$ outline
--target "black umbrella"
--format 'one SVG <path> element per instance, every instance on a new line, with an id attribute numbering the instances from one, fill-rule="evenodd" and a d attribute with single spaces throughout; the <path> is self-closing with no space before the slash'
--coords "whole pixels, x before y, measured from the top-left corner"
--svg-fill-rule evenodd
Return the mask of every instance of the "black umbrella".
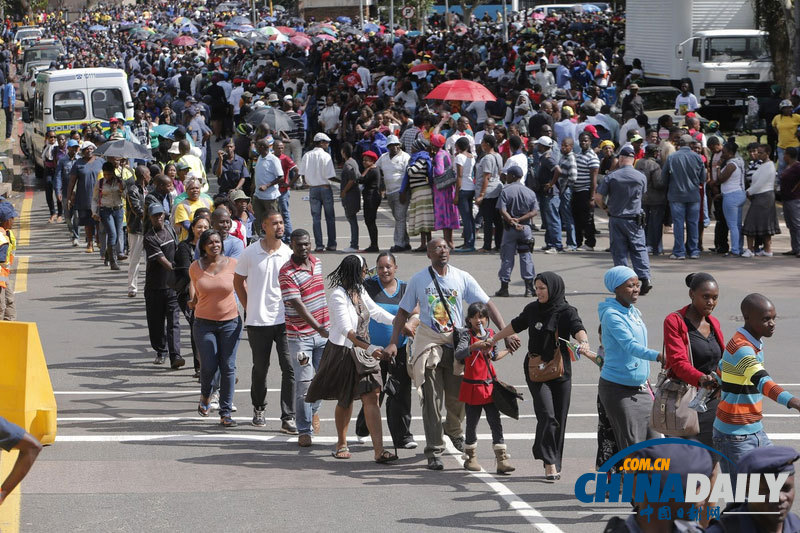
<path id="1" fill-rule="evenodd" d="M 152 155 L 149 148 L 126 140 L 117 140 L 104 143 L 95 151 L 95 155 L 99 156 L 132 159 L 152 160 Z"/>
<path id="2" fill-rule="evenodd" d="M 215 8 L 215 12 L 220 13 L 220 12 L 229 11 L 233 9 L 238 7 L 238 3 L 236 2 L 224 2 L 220 4 Z"/>
<path id="3" fill-rule="evenodd" d="M 297 128 L 289 115 L 279 109 L 272 107 L 263 107 L 253 111 L 246 116 L 245 121 L 250 124 L 256 125 L 261 124 L 266 124 L 271 130 L 289 132 L 293 131 Z"/>
<path id="4" fill-rule="evenodd" d="M 303 60 L 294 57 L 286 56 L 282 56 L 277 59 L 281 69 L 294 68 L 305 69 L 306 65 Z"/>

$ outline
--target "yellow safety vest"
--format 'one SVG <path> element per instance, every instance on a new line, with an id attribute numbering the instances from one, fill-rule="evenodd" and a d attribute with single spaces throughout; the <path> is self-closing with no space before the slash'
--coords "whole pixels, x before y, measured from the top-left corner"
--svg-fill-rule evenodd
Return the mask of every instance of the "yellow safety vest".
<path id="1" fill-rule="evenodd" d="M 16 248 L 16 240 L 12 231 L 0 227 L 0 248 L 8 243 L 8 251 L 6 261 L 0 265 L 0 288 L 7 288 L 10 280 L 10 269 L 13 263 L 14 258 L 13 254 Z"/>

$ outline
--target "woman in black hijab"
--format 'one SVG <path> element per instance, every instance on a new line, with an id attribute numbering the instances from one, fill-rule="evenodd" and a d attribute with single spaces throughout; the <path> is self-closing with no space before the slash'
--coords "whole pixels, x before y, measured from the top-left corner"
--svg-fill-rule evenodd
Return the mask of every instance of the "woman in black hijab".
<path id="1" fill-rule="evenodd" d="M 510 335 L 528 329 L 528 351 L 524 363 L 524 370 L 527 383 L 533 398 L 537 424 L 533 455 L 544 462 L 546 480 L 553 481 L 560 479 L 565 432 L 571 394 L 571 350 L 567 344 L 557 338 L 575 338 L 580 344 L 579 350 L 583 353 L 589 351 L 588 336 L 576 309 L 565 300 L 565 287 L 563 279 L 554 272 L 542 272 L 535 277 L 534 284 L 537 300 L 529 304 L 500 332 L 494 337 L 493 342 L 497 342 Z"/>

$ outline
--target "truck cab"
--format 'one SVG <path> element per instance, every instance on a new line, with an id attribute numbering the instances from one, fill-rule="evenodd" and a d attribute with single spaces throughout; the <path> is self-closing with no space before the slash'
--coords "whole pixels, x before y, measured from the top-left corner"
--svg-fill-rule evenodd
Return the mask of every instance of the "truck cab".
<path id="1" fill-rule="evenodd" d="M 685 67 L 685 77 L 691 81 L 692 90 L 703 107 L 739 107 L 744 105 L 748 96 L 763 97 L 769 96 L 769 87 L 773 83 L 771 73 L 772 65 L 766 41 L 766 32 L 758 30 L 709 30 L 698 32 L 692 37 L 677 46 L 676 55 Z"/>

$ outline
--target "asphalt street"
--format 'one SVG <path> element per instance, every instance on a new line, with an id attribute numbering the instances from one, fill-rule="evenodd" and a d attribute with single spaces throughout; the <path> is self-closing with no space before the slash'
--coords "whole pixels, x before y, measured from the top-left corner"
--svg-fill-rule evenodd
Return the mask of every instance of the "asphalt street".
<path id="1" fill-rule="evenodd" d="M 399 450 L 400 461 L 386 466 L 373 463 L 371 446 L 352 443 L 353 458 L 345 462 L 330 457 L 334 441 L 333 402 L 323 402 L 321 435 L 311 448 L 299 449 L 294 438 L 279 433 L 279 370 L 276 362 L 270 370 L 266 429 L 250 426 L 250 348 L 244 338 L 238 349 L 237 428 L 224 430 L 213 416 L 203 420 L 195 412 L 200 390 L 189 366 L 177 371 L 151 364 L 154 356 L 148 342 L 142 291 L 136 299 L 126 297 L 126 261 L 121 272 L 110 272 L 98 256 L 70 246 L 65 225 L 48 224 L 44 194 L 36 191 L 31 214 L 31 243 L 17 252 L 28 261 L 27 291 L 16 295 L 19 320 L 37 322 L 58 403 L 58 439 L 46 449 L 22 486 L 21 523 L 22 531 L 194 531 L 202 529 L 233 531 L 325 530 L 450 531 L 476 530 L 487 531 L 600 531 L 610 516 L 630 510 L 625 504 L 587 505 L 578 503 L 572 490 L 577 476 L 594 470 L 596 447 L 596 401 L 598 369 L 586 359 L 573 365 L 574 381 L 562 479 L 555 483 L 545 482 L 543 465 L 530 454 L 536 422 L 522 371 L 522 350 L 497 364 L 498 378 L 518 386 L 526 395 L 520 420 L 502 419 L 515 472 L 509 476 L 495 475 L 488 424 L 480 421 L 478 456 L 487 473 L 469 473 L 462 469 L 456 453 L 446 457 L 444 472 L 427 471 L 422 450 Z M 740 323 L 739 302 L 748 292 L 759 291 L 773 299 L 780 316 L 775 336 L 766 342 L 767 368 L 790 391 L 800 395 L 800 375 L 795 360 L 800 320 L 798 272 L 800 261 L 793 257 L 738 259 L 706 255 L 699 261 L 671 261 L 662 256 L 653 260 L 655 290 L 638 302 L 649 329 L 649 346 L 661 349 L 661 323 L 668 313 L 688 303 L 684 275 L 700 269 L 715 274 L 722 293 L 716 313 L 727 339 Z M 536 271 L 558 271 L 566 280 L 568 301 L 578 308 L 594 348 L 597 344 L 597 303 L 607 296 L 601 278 L 611 264 L 610 255 L 601 251 L 534 256 Z M 766 428 L 774 442 L 795 447 L 800 443 L 797 415 L 765 400 Z M 471 273 L 491 295 L 498 287 L 499 255 L 452 255 L 450 263 Z M 493 298 L 507 321 L 526 305 L 517 267 L 509 298 Z M 312 229 L 306 191 L 293 191 L 291 199 L 293 226 Z M 400 254 L 398 278 L 406 279 L 429 264 L 423 254 Z M 389 249 L 394 223 L 382 209 L 379 219 L 381 249 Z M 347 246 L 348 228 L 340 204 L 336 206 L 339 248 Z M 340 262 L 341 253 L 321 253 L 325 275 Z M 418 441 L 423 444 L 421 410 L 415 402 L 413 428 Z M 774 244 L 777 253 L 789 248 L 786 229 Z M 599 251 L 608 246 L 606 223 L 600 223 Z M 188 327 L 183 330 L 183 353 L 190 356 Z M 653 364 L 651 380 L 658 374 Z"/>

